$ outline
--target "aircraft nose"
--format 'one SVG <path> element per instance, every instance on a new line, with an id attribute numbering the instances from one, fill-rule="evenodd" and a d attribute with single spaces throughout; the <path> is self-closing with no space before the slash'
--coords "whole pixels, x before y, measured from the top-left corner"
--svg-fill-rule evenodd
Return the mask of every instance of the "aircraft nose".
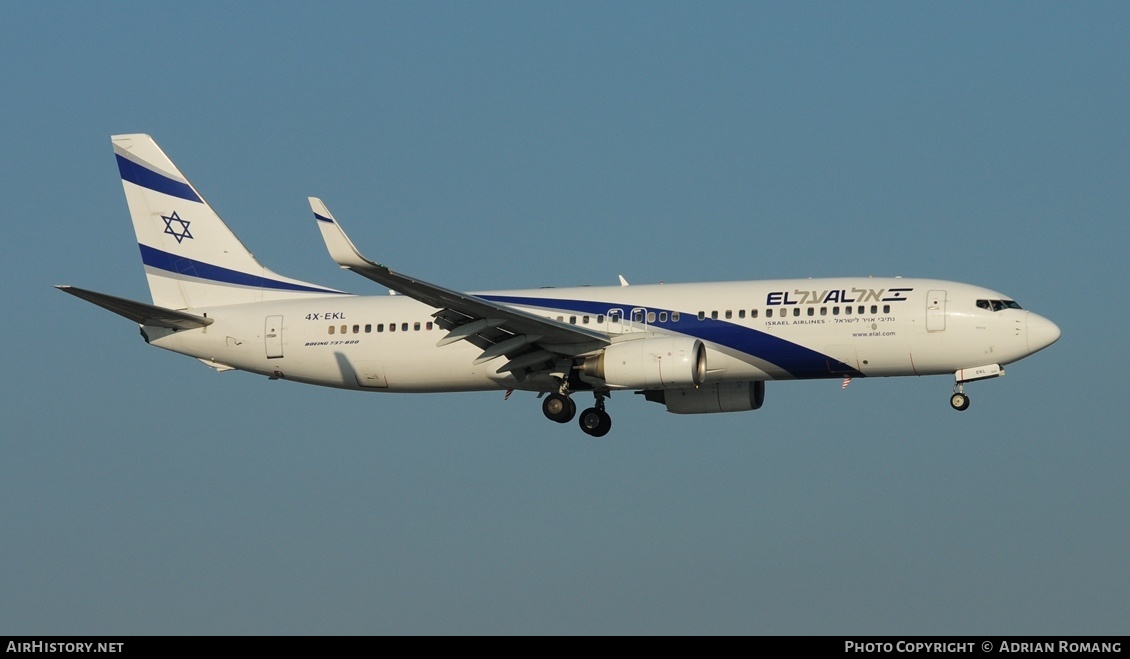
<path id="1" fill-rule="evenodd" d="M 1060 328 L 1050 320 L 1029 311 L 1027 321 L 1027 336 L 1029 352 L 1033 353 L 1049 346 L 1059 339 L 1061 335 Z"/>

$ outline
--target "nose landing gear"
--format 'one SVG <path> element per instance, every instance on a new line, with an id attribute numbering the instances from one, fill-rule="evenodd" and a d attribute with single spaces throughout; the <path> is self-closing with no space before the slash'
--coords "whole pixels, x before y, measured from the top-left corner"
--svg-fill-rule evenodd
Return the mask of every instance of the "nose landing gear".
<path id="1" fill-rule="evenodd" d="M 950 402 L 952 409 L 959 411 L 964 411 L 968 409 L 970 404 L 970 399 L 964 392 L 964 383 L 1004 376 L 1005 371 L 999 364 L 989 364 L 983 366 L 957 370 L 954 375 L 955 381 Z"/>

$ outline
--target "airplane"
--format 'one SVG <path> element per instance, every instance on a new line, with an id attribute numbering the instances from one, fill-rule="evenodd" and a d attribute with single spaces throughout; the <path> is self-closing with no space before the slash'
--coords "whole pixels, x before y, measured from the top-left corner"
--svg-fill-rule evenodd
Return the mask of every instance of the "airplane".
<path id="1" fill-rule="evenodd" d="M 630 285 L 621 275 L 619 285 L 463 293 L 400 273 L 363 256 L 321 200 L 310 196 L 309 203 L 329 255 L 337 264 L 389 289 L 387 295 L 362 296 L 279 275 L 261 265 L 149 135 L 124 133 L 111 140 L 153 301 L 144 303 L 71 286 L 56 287 L 137 323 L 146 343 L 195 358 L 218 371 L 241 370 L 280 380 L 371 392 L 525 391 L 538 393 L 545 417 L 561 424 L 576 418 L 585 434 L 601 438 L 612 428 L 605 401 L 615 392 L 634 392 L 678 415 L 757 410 L 764 402 L 766 382 L 792 380 L 861 378 L 948 374 L 955 378 L 950 403 L 956 411 L 970 407 L 965 384 L 1003 376 L 1005 366 L 1052 345 L 1061 335 L 1052 321 L 1024 309 L 1009 296 L 975 285 L 930 279 L 856 277 L 643 285 Z M 578 415 L 574 394 L 592 394 L 594 404 Z"/>

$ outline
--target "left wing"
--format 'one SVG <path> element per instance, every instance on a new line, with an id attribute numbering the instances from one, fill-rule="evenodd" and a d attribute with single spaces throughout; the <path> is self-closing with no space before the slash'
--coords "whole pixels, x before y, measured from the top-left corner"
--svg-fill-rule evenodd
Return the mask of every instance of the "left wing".
<path id="1" fill-rule="evenodd" d="M 179 330 L 201 328 L 213 323 L 214 319 L 106 294 L 67 285 L 56 285 L 59 290 L 85 300 L 140 324 Z"/>
<path id="2" fill-rule="evenodd" d="M 309 201 L 330 255 L 340 267 L 351 270 L 397 292 L 440 310 L 433 315 L 448 334 L 437 342 L 438 347 L 465 339 L 484 350 L 475 361 L 476 365 L 505 355 L 509 360 L 495 372 L 512 372 L 521 379 L 527 370 L 539 371 L 563 357 L 570 358 L 598 350 L 610 344 L 610 338 L 604 333 L 560 322 L 472 295 L 451 290 L 398 273 L 363 256 L 344 232 L 320 199 L 310 196 Z"/>

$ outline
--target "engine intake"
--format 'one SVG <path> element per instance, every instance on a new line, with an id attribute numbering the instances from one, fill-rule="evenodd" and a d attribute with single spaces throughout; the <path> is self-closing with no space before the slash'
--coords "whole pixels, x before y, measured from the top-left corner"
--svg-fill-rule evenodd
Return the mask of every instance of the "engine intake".
<path id="1" fill-rule="evenodd" d="M 584 360 L 583 371 L 586 375 L 602 379 L 611 387 L 635 389 L 664 389 L 694 387 L 702 384 L 707 373 L 706 348 L 700 340 L 687 337 L 673 338 L 657 338 L 633 340 L 612 344 L 598 355 Z"/>

